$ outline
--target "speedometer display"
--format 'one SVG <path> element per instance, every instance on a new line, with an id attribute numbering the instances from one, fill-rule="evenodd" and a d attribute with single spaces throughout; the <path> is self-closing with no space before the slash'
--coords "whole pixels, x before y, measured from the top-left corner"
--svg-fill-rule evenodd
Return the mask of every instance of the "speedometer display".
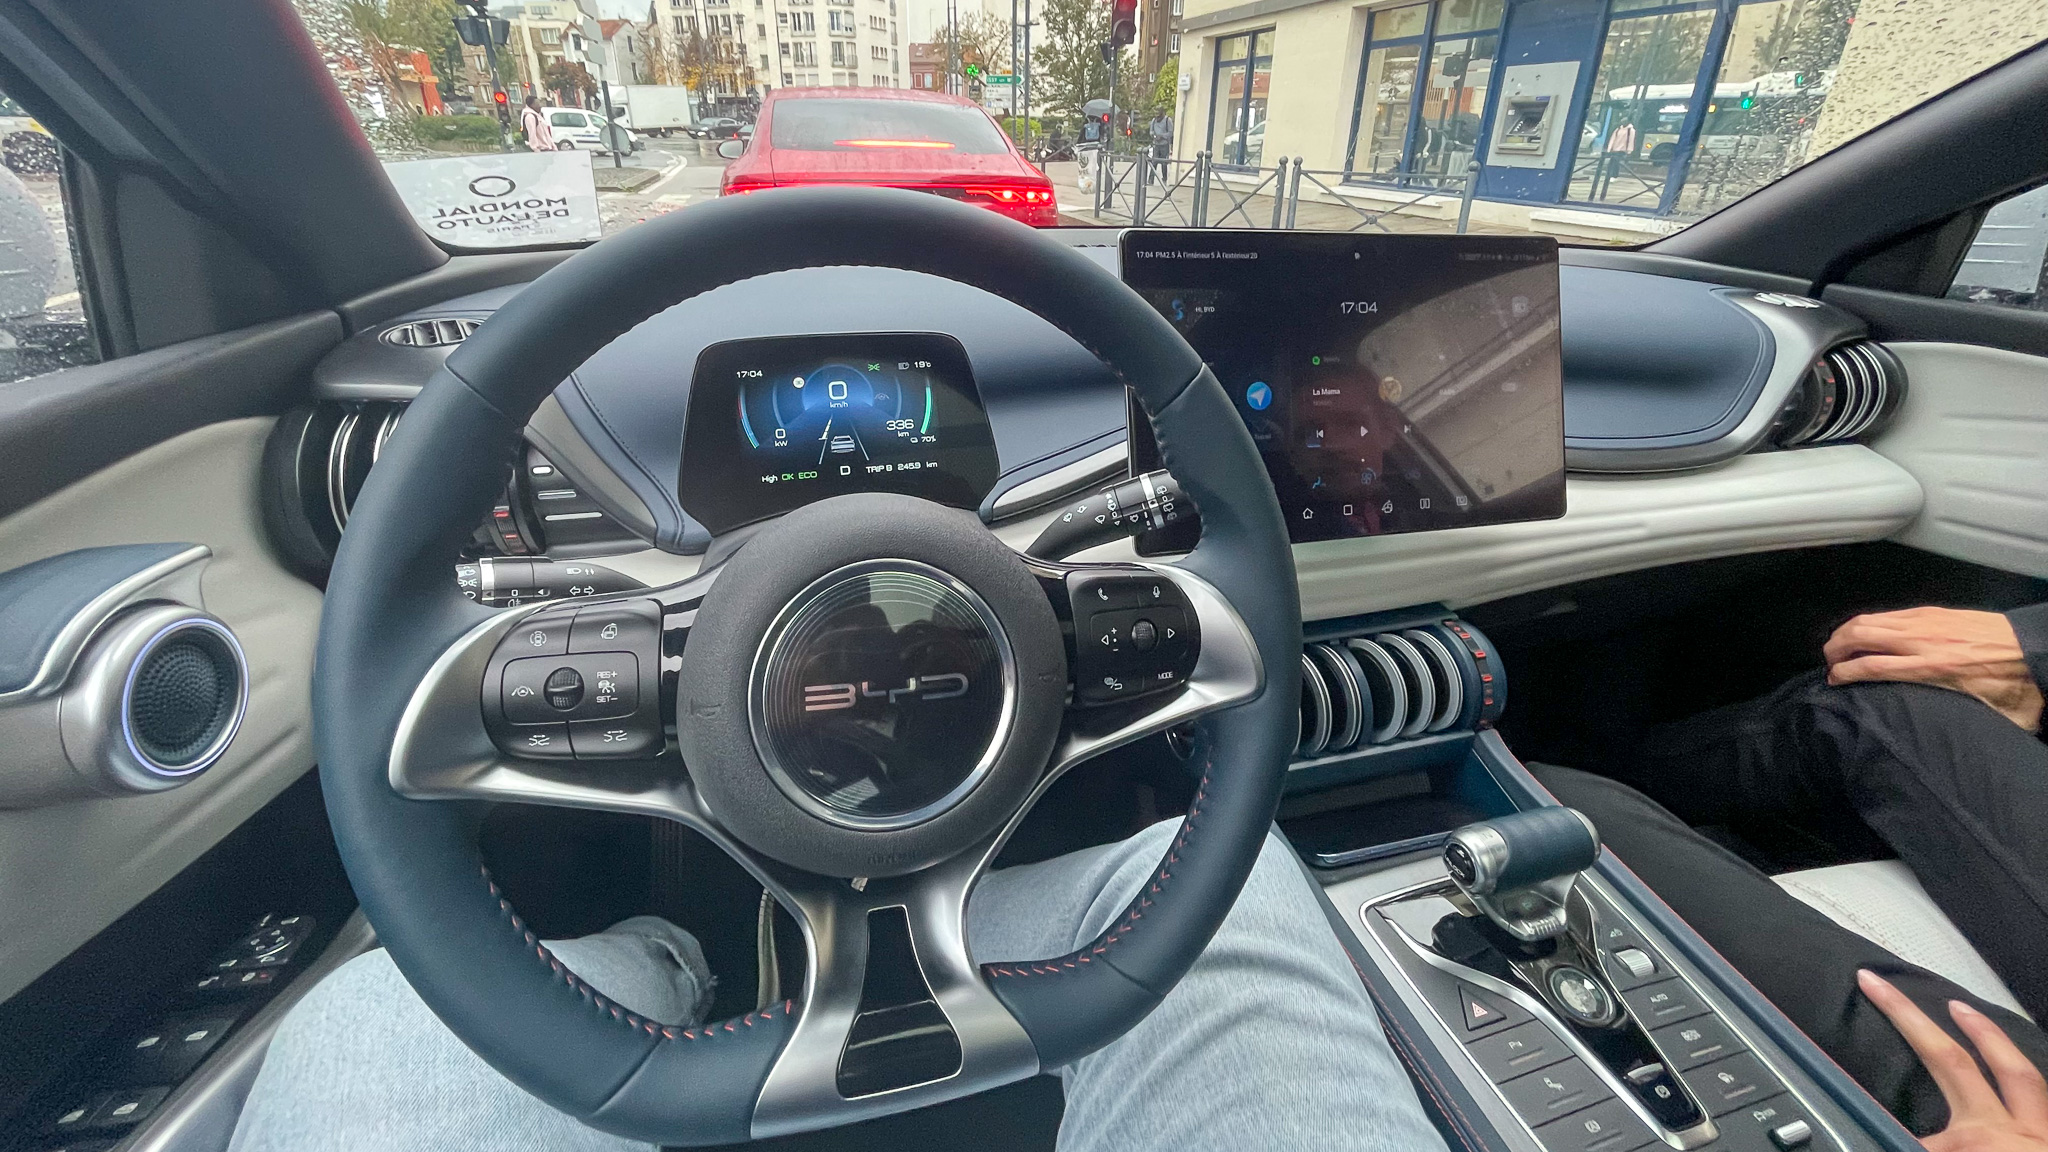
<path id="1" fill-rule="evenodd" d="M 847 492 L 896 492 L 972 509 L 995 482 L 998 468 L 993 438 L 964 350 L 952 338 L 935 334 L 847 334 L 730 341 L 706 348 L 697 360 L 688 407 L 679 495 L 685 510 L 715 534 Z"/>

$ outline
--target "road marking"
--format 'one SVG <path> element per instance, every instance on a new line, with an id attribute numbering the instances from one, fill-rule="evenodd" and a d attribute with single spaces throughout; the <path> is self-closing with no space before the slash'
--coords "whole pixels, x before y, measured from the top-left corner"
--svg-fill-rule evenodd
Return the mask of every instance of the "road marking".
<path id="1" fill-rule="evenodd" d="M 642 195 L 652 196 L 687 168 L 687 160 L 678 154 L 669 153 L 678 161 L 674 169 L 643 191 Z"/>

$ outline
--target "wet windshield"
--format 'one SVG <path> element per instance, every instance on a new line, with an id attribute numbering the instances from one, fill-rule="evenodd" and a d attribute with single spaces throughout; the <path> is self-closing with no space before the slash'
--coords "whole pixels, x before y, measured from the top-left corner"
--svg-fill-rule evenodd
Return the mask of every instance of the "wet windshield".
<path id="1" fill-rule="evenodd" d="M 1254 6 L 1212 0 L 1000 0 L 537 0 L 490 4 L 449 0 L 295 0 L 329 68 L 422 227 L 452 250 L 576 244 L 733 192 L 815 182 L 884 183 L 952 194 L 1040 226 L 1173 226 L 1539 233 L 1578 243 L 1639 244 L 1679 229 L 2048 37 L 2048 6 L 1944 0 L 1418 0 L 1363 6 L 1344 0 Z M 811 152 L 813 163 L 776 166 L 777 149 Z"/>

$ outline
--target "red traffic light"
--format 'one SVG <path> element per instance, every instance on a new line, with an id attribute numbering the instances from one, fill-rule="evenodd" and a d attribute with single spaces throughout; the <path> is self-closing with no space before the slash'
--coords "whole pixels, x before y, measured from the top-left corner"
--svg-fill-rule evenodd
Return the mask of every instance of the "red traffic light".
<path id="1" fill-rule="evenodd" d="M 1113 0 L 1109 43 L 1118 48 L 1134 43 L 1137 31 L 1137 0 Z"/>
<path id="2" fill-rule="evenodd" d="M 502 90 L 494 93 L 494 102 L 502 106 L 508 104 L 508 98 L 506 93 Z"/>

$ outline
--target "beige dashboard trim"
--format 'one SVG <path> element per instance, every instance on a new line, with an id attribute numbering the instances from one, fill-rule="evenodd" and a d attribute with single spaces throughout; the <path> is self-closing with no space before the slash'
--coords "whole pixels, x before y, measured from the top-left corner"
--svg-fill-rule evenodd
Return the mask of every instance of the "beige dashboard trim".
<path id="1" fill-rule="evenodd" d="M 1649 475 L 1570 475 L 1566 516 L 1559 520 L 1458 529 L 1434 533 L 1301 545 L 1294 548 L 1305 618 L 1329 618 L 1434 601 L 1457 607 L 1620 572 L 1741 553 L 1875 540 L 1892 535 L 1919 514 L 1921 487 L 1905 470 L 1860 445 L 1745 455 L 1722 465 L 1681 473 Z"/>

